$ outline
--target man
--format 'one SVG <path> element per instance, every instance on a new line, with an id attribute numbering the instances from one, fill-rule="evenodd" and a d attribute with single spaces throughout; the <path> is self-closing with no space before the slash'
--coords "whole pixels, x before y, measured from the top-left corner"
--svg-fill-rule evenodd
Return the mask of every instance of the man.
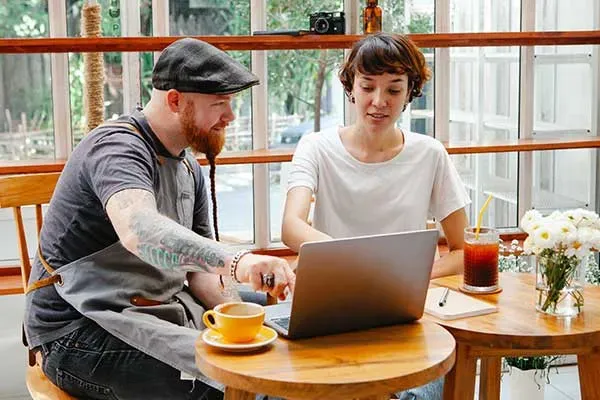
<path id="1" fill-rule="evenodd" d="M 231 108 L 232 94 L 258 84 L 258 79 L 225 53 L 202 41 L 186 38 L 175 42 L 163 51 L 153 70 L 151 99 L 144 109 L 101 126 L 88 134 L 76 148 L 65 166 L 48 209 L 41 233 L 39 251 L 33 267 L 26 302 L 25 330 L 29 345 L 42 360 L 42 369 L 52 382 L 75 397 L 101 399 L 138 399 L 221 398 L 222 394 L 205 383 L 209 379 L 200 375 L 194 363 L 194 342 L 202 328 L 201 317 L 205 306 L 211 307 L 224 299 L 219 282 L 220 276 L 251 283 L 252 287 L 283 299 L 287 290 L 293 290 L 294 276 L 285 260 L 231 250 L 213 241 L 209 225 L 206 187 L 198 164 L 185 149 L 189 146 L 213 159 L 223 146 L 226 126 L 235 118 Z M 203 381 L 180 380 L 182 371 Z"/>

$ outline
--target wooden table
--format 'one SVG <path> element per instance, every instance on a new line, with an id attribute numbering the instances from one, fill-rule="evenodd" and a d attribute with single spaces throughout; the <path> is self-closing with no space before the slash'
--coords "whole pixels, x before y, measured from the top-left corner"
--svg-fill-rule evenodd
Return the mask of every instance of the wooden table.
<path id="1" fill-rule="evenodd" d="M 196 361 L 199 369 L 202 373 L 226 386 L 225 399 L 230 400 L 254 399 L 256 393 L 295 399 L 389 399 L 391 393 L 425 384 L 446 374 L 452 367 L 455 357 L 455 342 L 449 332 L 432 322 L 423 321 L 415 323 L 293 341 L 279 338 L 269 347 L 258 353 L 240 354 L 224 352 L 207 345 L 200 337 L 196 344 Z"/>
<path id="2" fill-rule="evenodd" d="M 585 303 L 583 312 L 575 318 L 559 318 L 546 315 L 535 310 L 534 274 L 504 273 L 500 275 L 500 284 L 504 291 L 493 295 L 479 295 L 475 297 L 497 305 L 499 310 L 497 313 L 449 321 L 444 321 L 428 316 L 424 319 L 435 321 L 449 330 L 456 340 L 457 345 L 455 366 L 446 378 L 444 389 L 444 399 L 473 399 L 477 359 L 481 357 L 480 390 L 480 399 L 499 399 L 500 391 L 501 357 L 506 356 L 522 356 L 576 354 L 578 358 L 580 385 L 582 399 L 600 399 L 600 287 L 590 286 L 584 289 Z M 448 287 L 457 291 L 462 281 L 462 275 L 434 279 L 431 285 Z"/>

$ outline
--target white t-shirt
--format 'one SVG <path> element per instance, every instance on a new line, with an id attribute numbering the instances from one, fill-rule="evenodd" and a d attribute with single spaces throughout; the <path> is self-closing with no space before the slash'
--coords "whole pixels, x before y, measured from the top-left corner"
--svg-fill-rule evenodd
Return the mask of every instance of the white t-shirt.
<path id="1" fill-rule="evenodd" d="M 313 227 L 335 238 L 339 238 L 425 229 L 427 219 L 432 216 L 441 221 L 453 212 L 469 204 L 470 200 L 458 173 L 442 143 L 431 137 L 411 132 L 404 132 L 404 146 L 400 153 L 390 160 L 378 163 L 364 163 L 353 157 L 344 147 L 339 134 L 339 127 L 303 136 L 298 144 L 293 157 L 288 183 L 288 190 L 300 186 L 311 188 L 315 196 Z"/>

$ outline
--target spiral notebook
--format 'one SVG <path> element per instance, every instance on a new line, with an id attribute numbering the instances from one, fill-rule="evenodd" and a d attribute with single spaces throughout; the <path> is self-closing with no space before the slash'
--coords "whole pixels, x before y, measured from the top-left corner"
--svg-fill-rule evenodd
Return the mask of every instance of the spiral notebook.
<path id="1" fill-rule="evenodd" d="M 497 306 L 453 290 L 450 290 L 444 306 L 440 307 L 439 302 L 445 289 L 444 287 L 437 287 L 428 289 L 424 312 L 442 320 L 449 320 L 477 316 L 492 313 L 497 311 Z"/>

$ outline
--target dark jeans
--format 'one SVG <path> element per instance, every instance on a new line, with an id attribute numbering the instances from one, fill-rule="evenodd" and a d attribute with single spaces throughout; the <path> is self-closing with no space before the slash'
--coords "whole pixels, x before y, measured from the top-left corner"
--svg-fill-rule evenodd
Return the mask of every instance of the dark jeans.
<path id="1" fill-rule="evenodd" d="M 222 400 L 223 393 L 199 381 L 181 380 L 179 371 L 133 348 L 104 330 L 91 320 L 87 325 L 53 342 L 41 346 L 43 358 L 43 372 L 59 388 L 80 399 L 116 399 L 120 400 L 131 399 L 169 399 Z"/>

